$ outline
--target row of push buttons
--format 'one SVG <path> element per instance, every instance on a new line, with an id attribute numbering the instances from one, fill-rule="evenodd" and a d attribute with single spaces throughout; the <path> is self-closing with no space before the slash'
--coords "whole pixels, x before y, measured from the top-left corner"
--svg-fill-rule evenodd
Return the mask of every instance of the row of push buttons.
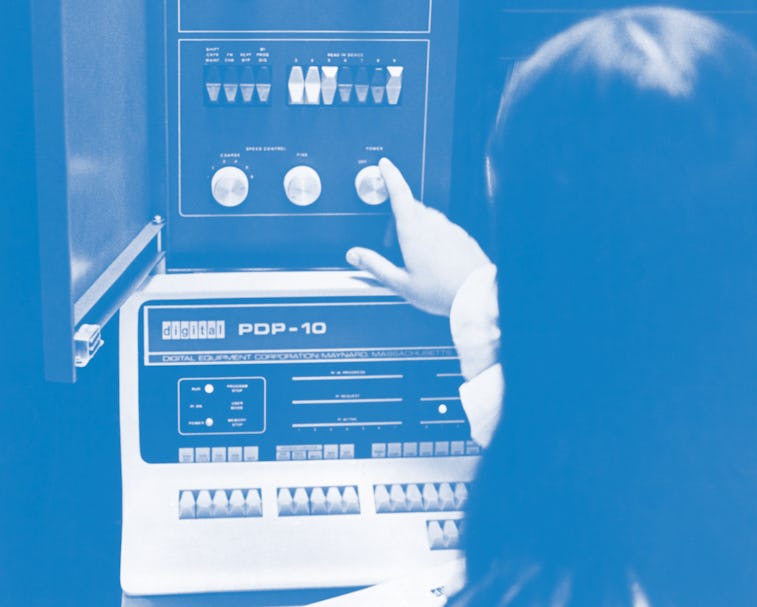
<path id="1" fill-rule="evenodd" d="M 446 549 L 455 549 L 459 547 L 462 528 L 462 521 L 458 520 L 431 520 L 427 522 L 427 534 L 431 550 Z"/>
<path id="2" fill-rule="evenodd" d="M 334 515 L 339 514 L 360 514 L 360 505 L 356 487 L 352 486 L 341 487 L 331 486 L 332 487 L 294 488 L 279 488 L 277 495 L 278 512 L 280 516 Z"/>
<path id="3" fill-rule="evenodd" d="M 179 519 L 209 518 L 256 517 L 262 517 L 262 507 L 260 489 L 234 489 L 232 490 L 200 490 L 196 491 L 186 490 L 180 492 L 179 501 Z"/>
<path id="4" fill-rule="evenodd" d="M 270 98 L 271 86 L 271 78 L 270 67 L 266 65 L 248 66 L 227 65 L 223 66 L 210 65 L 205 67 L 204 81 L 207 100 L 213 104 L 221 103 L 230 104 L 267 104 Z"/>
<path id="5" fill-rule="evenodd" d="M 386 67 L 316 66 L 305 67 L 296 65 L 290 68 L 288 79 L 289 103 L 293 105 L 331 105 L 340 104 L 344 105 L 357 104 L 388 105 L 393 106 L 398 105 L 402 89 L 403 67 L 394 65 Z"/>
<path id="6" fill-rule="evenodd" d="M 454 511 L 463 509 L 468 497 L 468 491 L 465 483 L 460 482 L 453 484 L 445 482 L 442 483 L 426 483 L 421 486 L 413 483 L 409 484 L 374 485 L 374 499 L 377 513 L 439 511 Z"/>
<path id="7" fill-rule="evenodd" d="M 327 444 L 323 445 L 319 444 L 305 445 L 280 445 L 276 447 L 276 461 L 295 461 L 314 460 L 353 459 L 355 456 L 355 446 L 352 442 L 347 444 Z"/>
<path id="8" fill-rule="evenodd" d="M 234 462 L 251 462 L 258 461 L 259 457 L 259 447 L 255 446 L 248 446 L 240 447 L 215 447 L 179 448 L 179 463 L 207 463 L 211 462 L 215 463 Z"/>
<path id="9" fill-rule="evenodd" d="M 480 446 L 473 441 L 422 441 L 420 442 L 407 442 L 373 443 L 371 447 L 371 458 L 426 457 L 477 455 L 481 452 Z"/>

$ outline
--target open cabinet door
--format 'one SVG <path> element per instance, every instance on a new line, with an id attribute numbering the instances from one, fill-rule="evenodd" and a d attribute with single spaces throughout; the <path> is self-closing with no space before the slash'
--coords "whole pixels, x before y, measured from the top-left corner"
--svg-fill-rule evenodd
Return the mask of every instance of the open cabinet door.
<path id="1" fill-rule="evenodd" d="M 99 330 L 118 309 L 125 296 L 160 263 L 164 207 L 162 190 L 164 157 L 162 118 L 156 108 L 161 108 L 160 71 L 162 44 L 162 3 L 130 0 L 32 0 L 31 6 L 35 107 L 36 165 L 38 191 L 43 325 L 46 379 L 53 381 L 74 382 L 77 368 L 85 365 L 102 343 Z"/>

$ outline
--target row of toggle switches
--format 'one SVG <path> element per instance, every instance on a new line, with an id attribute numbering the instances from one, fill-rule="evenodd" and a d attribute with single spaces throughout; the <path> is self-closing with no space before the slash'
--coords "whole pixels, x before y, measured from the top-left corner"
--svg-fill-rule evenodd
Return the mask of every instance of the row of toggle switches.
<path id="1" fill-rule="evenodd" d="M 355 68 L 348 66 L 313 66 L 305 67 L 297 65 L 290 68 L 288 79 L 289 103 L 293 105 L 333 105 L 337 104 L 348 105 L 353 104 L 362 105 L 369 104 L 398 106 L 402 90 L 403 66 L 394 66 L 368 68 L 364 66 Z"/>
<path id="2" fill-rule="evenodd" d="M 336 515 L 341 514 L 360 514 L 360 505 L 356 487 L 352 486 L 340 487 L 332 486 L 327 488 L 323 487 L 303 488 L 279 488 L 277 495 L 278 512 L 280 516 Z"/>
<path id="3" fill-rule="evenodd" d="M 426 483 L 421 486 L 417 484 L 410 484 L 374 485 L 374 499 L 377 513 L 437 511 L 451 511 L 462 510 L 467 502 L 468 492 L 465 483 L 460 482 L 453 484 L 445 482 L 442 483 Z"/>
<path id="4" fill-rule="evenodd" d="M 250 489 L 181 491 L 179 497 L 179 519 L 253 517 L 262 517 L 262 506 L 260 489 Z"/>
<path id="5" fill-rule="evenodd" d="M 460 543 L 460 537 L 462 530 L 462 520 L 431 520 L 427 522 L 427 534 L 429 545 L 432 550 L 448 549 L 455 549 L 459 547 Z"/>
<path id="6" fill-rule="evenodd" d="M 207 100 L 212 104 L 224 103 L 229 104 L 268 104 L 272 85 L 270 67 L 265 65 L 251 66 L 238 66 L 234 65 L 218 66 L 206 66 L 204 78 Z"/>

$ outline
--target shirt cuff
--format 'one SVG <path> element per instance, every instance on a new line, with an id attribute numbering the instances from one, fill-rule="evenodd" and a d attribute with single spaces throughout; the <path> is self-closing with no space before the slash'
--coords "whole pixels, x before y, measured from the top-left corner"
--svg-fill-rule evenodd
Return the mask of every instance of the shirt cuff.
<path id="1" fill-rule="evenodd" d="M 462 385 L 459 390 L 462 405 L 469 420 L 471 431 L 471 438 L 484 448 L 489 446 L 500 419 L 505 391 L 505 383 L 501 364 L 495 364 Z"/>
<path id="2" fill-rule="evenodd" d="M 452 336 L 461 364 L 461 371 L 465 379 L 469 380 L 498 362 L 500 332 L 498 324 L 498 305 L 496 279 L 496 267 L 492 264 L 488 264 L 473 271 L 457 292 L 450 311 L 450 327 Z"/>

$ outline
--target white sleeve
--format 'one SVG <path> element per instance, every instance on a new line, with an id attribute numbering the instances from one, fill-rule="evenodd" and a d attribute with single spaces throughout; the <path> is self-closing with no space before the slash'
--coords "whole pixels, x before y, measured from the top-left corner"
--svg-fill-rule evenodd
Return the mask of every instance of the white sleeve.
<path id="1" fill-rule="evenodd" d="M 468 418 L 471 429 L 471 438 L 484 448 L 488 447 L 498 424 L 500 418 L 505 389 L 504 375 L 500 364 L 495 364 L 464 384 L 459 389 L 462 405 Z"/>
<path id="2" fill-rule="evenodd" d="M 472 438 L 484 447 L 488 446 L 500 417 L 505 388 L 502 368 L 498 361 L 500 334 L 498 323 L 498 304 L 496 280 L 496 266 L 489 264 L 474 271 L 461 286 L 453 302 L 450 315 L 451 332 L 461 363 L 461 372 L 467 381 L 459 389 L 460 397 L 470 423 Z"/>

